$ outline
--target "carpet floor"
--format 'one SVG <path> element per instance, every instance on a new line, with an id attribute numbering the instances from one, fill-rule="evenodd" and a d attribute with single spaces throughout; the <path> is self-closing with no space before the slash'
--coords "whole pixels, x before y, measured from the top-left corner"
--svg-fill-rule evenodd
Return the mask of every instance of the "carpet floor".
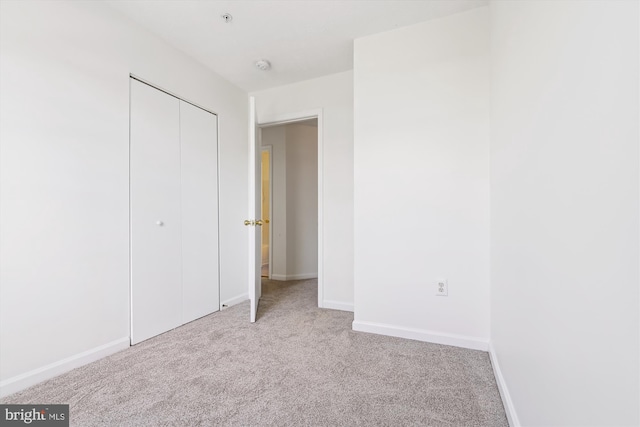
<path id="1" fill-rule="evenodd" d="M 265 280 L 256 324 L 250 324 L 248 301 L 205 317 L 100 360 L 2 399 L 2 403 L 69 403 L 72 426 L 398 426 L 508 426 L 488 355 L 484 352 L 351 331 L 352 313 L 317 308 L 317 280 L 278 282 Z"/>

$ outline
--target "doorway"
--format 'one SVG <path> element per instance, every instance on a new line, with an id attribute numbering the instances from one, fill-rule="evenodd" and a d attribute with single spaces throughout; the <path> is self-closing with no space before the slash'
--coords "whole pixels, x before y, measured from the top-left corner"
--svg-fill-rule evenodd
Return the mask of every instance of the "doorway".
<path id="1" fill-rule="evenodd" d="M 250 321 L 255 323 L 262 290 L 261 263 L 262 233 L 256 226 L 267 225 L 258 219 L 262 214 L 261 209 L 261 139 L 263 130 L 272 127 L 292 123 L 315 120 L 317 140 L 317 157 L 315 168 L 317 176 L 316 211 L 312 216 L 316 221 L 317 233 L 316 260 L 317 258 L 315 277 L 317 277 L 317 306 L 323 308 L 323 283 L 324 279 L 323 268 L 323 173 L 323 114 L 321 109 L 313 110 L 297 113 L 282 114 L 266 117 L 258 121 L 257 114 L 256 101 L 254 97 L 249 97 L 249 148 L 248 152 L 249 178 L 249 217 L 244 222 L 245 226 L 250 227 L 248 235 L 249 250 L 248 255 L 249 266 L 248 275 L 248 289 L 250 304 Z M 272 215 L 269 222 L 271 243 L 269 249 L 272 255 L 276 249 L 273 240 L 277 234 L 274 230 L 274 220 L 273 209 L 276 203 L 272 201 L 271 206 Z M 271 254 L 270 265 L 272 279 L 274 269 L 277 263 Z M 272 182 L 276 180 L 271 167 Z M 277 156 L 273 153 L 272 160 Z"/>
<path id="2" fill-rule="evenodd" d="M 261 216 L 263 223 L 261 233 L 262 278 L 267 278 L 276 281 L 288 281 L 318 278 L 318 133 L 317 118 L 307 120 L 268 126 L 259 129 L 259 139 L 262 144 L 262 209 Z"/>

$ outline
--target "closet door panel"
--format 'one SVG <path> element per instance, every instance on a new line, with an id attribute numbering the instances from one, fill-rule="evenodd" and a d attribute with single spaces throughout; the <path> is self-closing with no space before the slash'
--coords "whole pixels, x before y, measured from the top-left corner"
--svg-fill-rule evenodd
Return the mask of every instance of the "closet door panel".
<path id="1" fill-rule="evenodd" d="M 219 310 L 218 245 L 218 175 L 217 116 L 180 100 L 181 163 L 182 253 L 182 275 L 183 295 L 182 306 L 184 323 Z"/>
<path id="2" fill-rule="evenodd" d="M 160 91 L 135 80 L 131 80 L 130 166 L 131 248 L 132 345 L 181 325 L 181 267 L 180 182 L 180 141 L 179 100 Z"/>

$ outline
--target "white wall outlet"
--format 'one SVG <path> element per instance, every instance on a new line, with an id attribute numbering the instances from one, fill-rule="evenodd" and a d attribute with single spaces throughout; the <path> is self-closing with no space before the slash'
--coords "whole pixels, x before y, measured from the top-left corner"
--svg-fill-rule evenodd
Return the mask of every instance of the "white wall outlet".
<path id="1" fill-rule="evenodd" d="M 438 279 L 436 283 L 437 287 L 436 288 L 436 296 L 448 296 L 448 284 L 447 279 Z"/>

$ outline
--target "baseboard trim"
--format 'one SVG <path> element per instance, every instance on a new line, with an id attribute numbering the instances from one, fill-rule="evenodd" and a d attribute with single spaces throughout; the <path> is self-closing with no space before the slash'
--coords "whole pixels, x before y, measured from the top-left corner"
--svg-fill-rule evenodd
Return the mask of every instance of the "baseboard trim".
<path id="1" fill-rule="evenodd" d="M 130 347 L 130 337 L 124 337 L 103 345 L 72 356 L 42 367 L 0 382 L 0 397 L 4 397 L 25 389 L 41 382 L 52 378 L 79 367 L 93 362 Z"/>
<path id="2" fill-rule="evenodd" d="M 243 302 L 249 299 L 248 293 L 246 293 L 229 299 L 221 302 L 221 309 L 226 309 L 230 307 Z"/>
<path id="3" fill-rule="evenodd" d="M 271 276 L 271 280 L 281 281 L 300 280 L 319 278 L 317 273 L 304 273 L 302 274 L 283 275 L 277 274 L 272 274 Z"/>
<path id="4" fill-rule="evenodd" d="M 354 312 L 354 307 L 353 303 L 348 303 L 339 301 L 327 300 L 323 300 L 322 303 L 322 308 L 329 309 L 339 310 L 343 311 Z"/>
<path id="5" fill-rule="evenodd" d="M 397 337 L 432 343 L 447 345 L 476 350 L 488 351 L 488 341 L 480 338 L 444 333 L 405 327 L 396 326 L 365 321 L 354 321 L 351 328 L 355 331 L 364 332 Z"/>
<path id="6" fill-rule="evenodd" d="M 507 417 L 510 427 L 519 427 L 521 426 L 505 380 L 502 374 L 499 364 L 498 359 L 492 344 L 490 342 L 489 347 L 489 354 L 491 363 L 496 381 L 502 400 Z"/>

